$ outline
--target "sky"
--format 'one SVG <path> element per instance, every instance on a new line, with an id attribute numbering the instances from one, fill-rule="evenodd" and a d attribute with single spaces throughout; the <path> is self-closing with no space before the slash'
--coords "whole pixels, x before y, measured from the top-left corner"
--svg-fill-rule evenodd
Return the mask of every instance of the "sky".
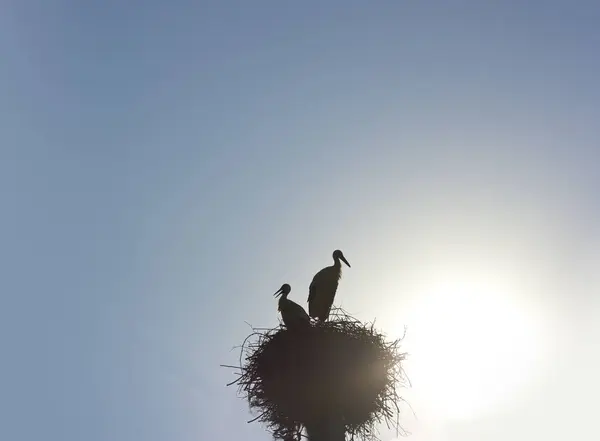
<path id="1" fill-rule="evenodd" d="M 361 320 L 375 322 L 392 340 L 407 330 L 404 347 L 410 355 L 405 367 L 413 386 L 403 392 L 415 412 L 404 408 L 400 420 L 414 441 L 598 440 L 596 402 L 600 389 L 600 278 L 600 173 L 600 57 L 600 5 L 592 1 L 501 2 L 332 1 L 274 2 L 131 1 L 5 0 L 0 4 L 0 293 L 0 438 L 5 440 L 184 441 L 211 439 L 269 440 L 271 436 L 251 418 L 247 405 L 227 383 L 236 377 L 219 364 L 236 364 L 239 345 L 253 326 L 270 327 L 279 323 L 273 294 L 285 281 L 293 286 L 290 298 L 304 305 L 312 275 L 331 263 L 332 250 L 341 248 L 353 267 L 345 269 L 335 301 Z M 382 427 L 382 440 L 394 440 L 396 434 Z"/>

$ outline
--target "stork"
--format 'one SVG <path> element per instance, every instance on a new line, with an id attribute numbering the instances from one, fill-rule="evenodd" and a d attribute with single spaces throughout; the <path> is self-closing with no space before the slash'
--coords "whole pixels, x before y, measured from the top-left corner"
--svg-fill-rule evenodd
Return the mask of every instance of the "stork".
<path id="1" fill-rule="evenodd" d="M 334 264 L 319 271 L 314 277 L 310 285 L 309 290 L 308 302 L 309 306 L 309 313 L 311 317 L 317 318 L 321 321 L 327 320 L 331 309 L 341 275 L 341 262 L 344 262 L 349 268 L 350 265 L 340 250 L 335 250 L 333 253 Z"/>
<path id="2" fill-rule="evenodd" d="M 285 325 L 288 329 L 296 328 L 302 326 L 310 325 L 310 319 L 303 307 L 289 299 L 287 297 L 291 291 L 291 286 L 287 283 L 282 285 L 278 291 L 274 293 L 275 297 L 280 296 L 278 303 L 278 309 L 281 313 L 282 318 Z"/>

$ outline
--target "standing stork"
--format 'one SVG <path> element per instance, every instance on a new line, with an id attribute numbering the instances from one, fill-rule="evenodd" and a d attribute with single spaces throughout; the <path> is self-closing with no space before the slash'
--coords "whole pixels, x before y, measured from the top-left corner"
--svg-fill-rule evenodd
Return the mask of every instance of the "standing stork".
<path id="1" fill-rule="evenodd" d="M 309 313 L 311 317 L 317 318 L 321 321 L 327 320 L 331 309 L 341 275 L 341 262 L 344 262 L 349 268 L 350 265 L 340 250 L 335 250 L 333 253 L 334 264 L 319 271 L 314 277 L 310 285 L 309 290 L 308 302 L 309 306 Z"/>
<path id="2" fill-rule="evenodd" d="M 291 286 L 287 283 L 282 285 L 278 291 L 274 293 L 275 297 L 280 296 L 278 303 L 278 309 L 281 313 L 282 318 L 285 325 L 288 329 L 296 328 L 302 326 L 310 325 L 310 319 L 303 307 L 289 299 L 287 297 L 291 291 Z"/>

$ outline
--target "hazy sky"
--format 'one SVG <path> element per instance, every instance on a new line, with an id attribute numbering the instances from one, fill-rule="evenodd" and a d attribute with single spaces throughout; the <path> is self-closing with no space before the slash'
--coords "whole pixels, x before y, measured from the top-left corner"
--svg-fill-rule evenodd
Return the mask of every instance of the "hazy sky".
<path id="1" fill-rule="evenodd" d="M 600 362 L 600 194 L 600 6 L 598 2 L 364 1 L 261 2 L 4 0 L 0 5 L 0 247 L 2 300 L 0 308 L 0 439 L 14 441 L 190 441 L 223 439 L 270 440 L 261 425 L 245 423 L 251 416 L 246 405 L 226 383 L 235 377 L 218 364 L 237 362 L 237 346 L 250 331 L 247 325 L 276 326 L 276 302 L 271 295 L 284 281 L 292 284 L 291 298 L 305 305 L 308 285 L 314 273 L 331 262 L 331 251 L 341 247 L 353 268 L 345 270 L 336 302 L 396 338 L 408 324 L 407 350 L 412 354 L 407 370 L 415 386 L 407 394 L 418 418 L 407 411 L 401 419 L 415 441 L 600 440 L 597 420 Z"/>

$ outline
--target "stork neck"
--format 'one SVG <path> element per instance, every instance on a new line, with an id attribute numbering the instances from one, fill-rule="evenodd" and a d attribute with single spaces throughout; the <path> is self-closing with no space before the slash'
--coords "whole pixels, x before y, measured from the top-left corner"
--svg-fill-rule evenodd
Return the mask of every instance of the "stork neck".
<path id="1" fill-rule="evenodd" d="M 334 260 L 334 267 L 337 269 L 341 269 L 341 261 L 339 257 L 335 257 Z"/>
<path id="2" fill-rule="evenodd" d="M 287 300 L 287 295 L 283 294 L 282 294 L 278 301 L 278 310 L 281 311 L 283 307 L 283 306 Z"/>

